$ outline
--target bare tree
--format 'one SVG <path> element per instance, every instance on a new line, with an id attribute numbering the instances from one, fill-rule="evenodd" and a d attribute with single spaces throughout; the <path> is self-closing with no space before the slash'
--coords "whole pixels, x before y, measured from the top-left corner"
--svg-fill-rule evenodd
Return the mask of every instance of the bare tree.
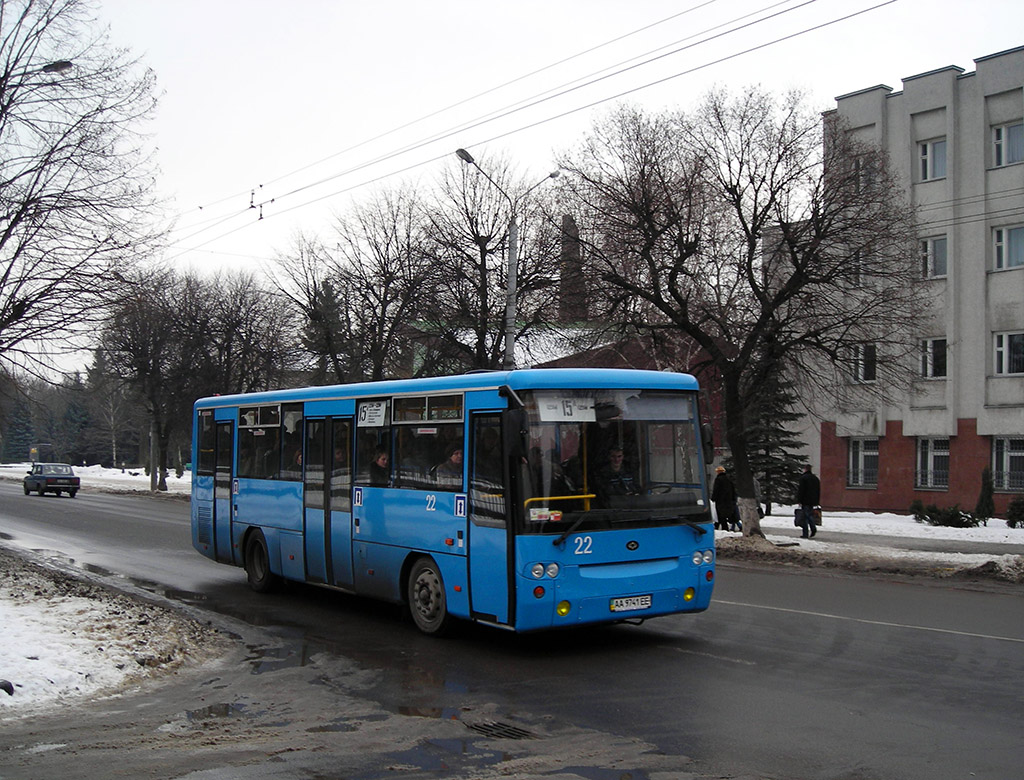
<path id="1" fill-rule="evenodd" d="M 810 112 L 798 94 L 778 99 L 752 89 L 735 100 L 722 93 L 709 95 L 696 112 L 649 116 L 625 107 L 596 127 L 579 151 L 561 162 L 570 172 L 571 201 L 589 235 L 590 262 L 609 317 L 620 317 L 649 332 L 676 331 L 694 342 L 717 374 L 726 421 L 726 438 L 735 466 L 745 535 L 759 534 L 750 461 L 750 432 L 757 415 L 761 387 L 781 371 L 788 371 L 806 390 L 861 368 L 870 355 L 881 388 L 902 384 L 905 358 L 914 347 L 914 319 L 921 309 L 921 292 L 916 279 L 913 218 L 881 153 L 857 145 L 848 132 Z"/>
<path id="2" fill-rule="evenodd" d="M 93 362 L 87 369 L 87 400 L 91 423 L 86 435 L 90 450 L 98 455 L 100 463 L 109 463 L 111 467 L 123 466 L 129 458 L 127 453 L 130 447 L 137 447 L 137 434 L 140 427 L 141 417 L 138 400 L 124 381 L 111 373 L 107 364 L 107 356 L 103 349 L 95 349 Z"/>
<path id="3" fill-rule="evenodd" d="M 240 393 L 271 389 L 284 385 L 286 369 L 293 364 L 295 335 L 287 305 L 282 307 L 279 293 L 258 281 L 252 273 L 222 274 L 204 283 L 197 283 L 202 291 L 196 316 L 205 320 L 202 309 L 211 307 L 209 351 L 213 364 L 214 385 L 208 391 L 223 393 Z M 192 325 L 186 321 L 181 324 L 186 328 Z"/>
<path id="4" fill-rule="evenodd" d="M 299 233 L 293 241 L 292 249 L 278 255 L 273 275 L 278 288 L 301 323 L 299 342 L 313 364 L 306 366 L 312 384 L 321 385 L 342 382 L 350 375 L 349 355 L 350 347 L 344 337 L 343 312 L 335 287 L 336 269 L 334 259 L 319 239 Z"/>
<path id="5" fill-rule="evenodd" d="M 425 338 L 416 326 L 421 310 L 421 301 L 432 294 L 436 273 L 425 247 L 424 221 L 415 191 L 401 187 L 382 191 L 337 219 L 330 249 L 319 239 L 299 236 L 292 251 L 278 258 L 279 285 L 305 319 L 303 344 L 313 360 L 314 383 L 372 380 L 424 372 L 424 352 L 415 357 L 415 345 Z"/>
<path id="6" fill-rule="evenodd" d="M 72 335 L 81 334 L 102 315 L 102 306 L 123 290 L 119 280 L 128 261 L 146 251 L 154 236 L 148 227 L 152 201 L 152 174 L 138 129 L 154 108 L 153 76 L 94 30 L 90 4 L 81 0 L 4 0 L 0 5 L 0 365 L 37 369 L 47 365 L 47 354 Z"/>
<path id="7" fill-rule="evenodd" d="M 112 310 L 101 334 L 101 345 L 109 370 L 137 393 L 145 405 L 150 424 L 151 452 L 156 451 L 150 459 L 154 489 L 165 490 L 168 454 L 175 441 L 185 441 L 190 430 L 192 405 L 197 398 L 208 395 L 243 392 L 277 386 L 283 377 L 289 353 L 281 306 L 271 293 L 259 287 L 250 275 L 218 276 L 210 279 L 168 271 L 159 274 L 140 271 L 129 284 L 131 291 Z"/>
<path id="8" fill-rule="evenodd" d="M 439 279 L 433 295 L 423 302 L 421 317 L 443 357 L 443 370 L 501 367 L 503 355 L 511 209 L 515 209 L 518 227 L 518 269 L 516 312 L 516 338 L 524 337 L 543 323 L 553 322 L 557 317 L 557 298 L 550 293 L 558 278 L 558 230 L 543 218 L 538 195 L 526 195 L 536 187 L 524 185 L 500 157 L 486 179 L 477 169 L 456 163 L 444 171 L 439 187 L 440 205 L 430 209 L 432 251 Z"/>

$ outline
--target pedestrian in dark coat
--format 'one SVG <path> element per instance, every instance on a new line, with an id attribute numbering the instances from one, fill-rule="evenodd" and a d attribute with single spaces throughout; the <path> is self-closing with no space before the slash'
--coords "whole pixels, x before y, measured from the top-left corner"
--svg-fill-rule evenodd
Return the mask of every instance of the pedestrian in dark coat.
<path id="1" fill-rule="evenodd" d="M 801 510 L 801 520 L 802 538 L 812 537 L 816 535 L 816 528 L 814 512 L 816 506 L 820 504 L 820 482 L 817 476 L 813 473 L 811 464 L 807 464 L 804 468 L 804 472 L 799 479 L 797 493 L 797 502 Z"/>
<path id="2" fill-rule="evenodd" d="M 716 470 L 716 477 L 713 484 L 711 499 L 715 506 L 718 519 L 718 527 L 724 530 L 740 531 L 737 503 L 737 496 L 735 488 L 730 478 L 726 475 L 724 467 L 718 466 Z"/>

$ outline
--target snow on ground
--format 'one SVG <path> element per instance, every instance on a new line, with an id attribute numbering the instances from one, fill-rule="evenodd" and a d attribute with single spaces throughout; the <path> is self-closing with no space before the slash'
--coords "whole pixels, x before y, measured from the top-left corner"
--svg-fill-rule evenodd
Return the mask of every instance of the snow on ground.
<path id="1" fill-rule="evenodd" d="M 81 485 L 84 490 L 95 488 L 118 491 L 127 490 L 149 491 L 150 478 L 142 468 L 116 469 L 105 468 L 99 465 L 91 466 L 73 466 L 76 475 L 81 478 Z M 186 471 L 179 479 L 173 471 L 168 474 L 167 481 L 168 493 L 190 494 L 191 489 L 191 473 Z M 21 480 L 32 467 L 30 462 L 15 464 L 0 464 L 0 478 Z"/>
<path id="2" fill-rule="evenodd" d="M 0 721 L 71 703 L 86 697 L 116 695 L 149 677 L 169 674 L 187 663 L 199 663 L 217 657 L 228 645 L 227 638 L 175 609 L 116 592 L 83 578 L 82 572 L 67 571 L 50 561 L 46 566 L 0 547 L 0 679 L 6 692 L 0 690 Z"/>
<path id="3" fill-rule="evenodd" d="M 997 550 L 1000 545 L 1024 545 L 1024 529 L 1011 529 L 1000 519 L 989 520 L 988 525 L 975 528 L 953 528 L 932 526 L 916 522 L 912 516 L 883 513 L 826 511 L 815 538 L 798 540 L 801 550 L 809 554 L 841 557 L 848 560 L 864 559 L 927 563 L 953 568 L 973 568 L 994 560 L 1002 568 L 1019 566 L 1013 554 L 965 553 L 955 551 L 958 542 L 985 543 Z M 761 526 L 768 540 L 778 545 L 792 543 L 794 538 L 777 532 L 788 527 L 795 531 L 792 506 L 774 508 L 773 514 L 762 519 Z M 888 544 L 886 537 L 897 537 L 908 541 L 923 540 L 951 542 L 946 550 L 904 549 Z M 850 535 L 878 536 L 878 545 L 850 541 Z M 716 531 L 716 540 L 741 537 L 739 533 Z"/>
<path id="4" fill-rule="evenodd" d="M 14 695 L 0 691 L 0 721 L 90 696 L 114 694 L 149 674 L 171 671 L 187 661 L 214 657 L 223 640 L 217 633 L 169 610 L 110 592 L 8 554 L 0 546 L 0 679 L 12 682 Z M 962 529 L 935 527 L 915 522 L 912 517 L 885 513 L 827 512 L 816 539 L 799 540 L 800 555 L 821 559 L 915 561 L 957 568 L 978 566 L 994 560 L 1001 568 L 1023 568 L 1022 556 L 956 553 L 957 542 L 984 542 L 994 546 L 1024 544 L 1024 529 L 1009 529 L 1002 520 L 991 520 L 986 528 Z M 119 470 L 76 466 L 84 490 L 149 491 L 149 479 L 141 469 Z M 793 537 L 778 533 L 784 528 L 793 528 L 792 508 L 780 507 L 762 521 L 762 529 L 774 544 L 793 544 Z M 949 541 L 948 551 L 901 550 L 886 545 L 885 537 Z M 20 480 L 31 464 L 0 464 L 0 478 Z M 190 490 L 190 474 L 168 477 L 168 492 L 187 494 Z M 720 548 L 734 545 L 740 534 L 718 531 L 715 536 Z M 848 541 L 850 534 L 877 536 L 877 546 Z"/>

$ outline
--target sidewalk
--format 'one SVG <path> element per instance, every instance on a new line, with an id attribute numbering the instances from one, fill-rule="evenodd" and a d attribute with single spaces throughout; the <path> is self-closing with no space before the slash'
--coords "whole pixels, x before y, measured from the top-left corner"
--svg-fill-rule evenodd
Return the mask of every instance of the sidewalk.
<path id="1" fill-rule="evenodd" d="M 794 527 L 790 508 L 778 508 L 760 523 L 769 543 L 741 539 L 741 534 L 716 531 L 716 543 L 720 558 L 786 562 L 795 564 L 825 566 L 854 570 L 946 577 L 957 576 L 978 576 L 1014 583 L 1024 583 L 1024 529 L 1011 529 L 1001 520 L 991 519 L 987 526 L 968 529 L 936 527 L 917 522 L 910 516 L 868 513 L 827 512 L 816 536 L 811 539 L 800 539 L 800 529 Z"/>

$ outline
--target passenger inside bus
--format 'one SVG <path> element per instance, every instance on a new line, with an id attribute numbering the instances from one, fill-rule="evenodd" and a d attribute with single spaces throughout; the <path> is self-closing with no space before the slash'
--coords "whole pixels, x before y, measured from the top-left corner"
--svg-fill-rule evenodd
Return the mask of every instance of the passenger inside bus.
<path id="1" fill-rule="evenodd" d="M 598 497 L 603 503 L 608 503 L 609 496 L 639 495 L 640 491 L 637 480 L 634 474 L 624 466 L 625 459 L 623 449 L 619 447 L 612 447 L 608 452 L 608 462 L 598 471 L 596 490 Z"/>
<path id="2" fill-rule="evenodd" d="M 459 445 L 452 445 L 448 451 L 447 458 L 433 469 L 435 479 L 439 484 L 453 486 L 461 485 L 462 481 L 463 465 L 463 448 Z"/>
<path id="3" fill-rule="evenodd" d="M 375 451 L 374 456 L 369 468 L 370 474 L 370 486 L 388 486 L 390 474 L 389 463 L 389 455 L 383 448 L 379 448 Z"/>

